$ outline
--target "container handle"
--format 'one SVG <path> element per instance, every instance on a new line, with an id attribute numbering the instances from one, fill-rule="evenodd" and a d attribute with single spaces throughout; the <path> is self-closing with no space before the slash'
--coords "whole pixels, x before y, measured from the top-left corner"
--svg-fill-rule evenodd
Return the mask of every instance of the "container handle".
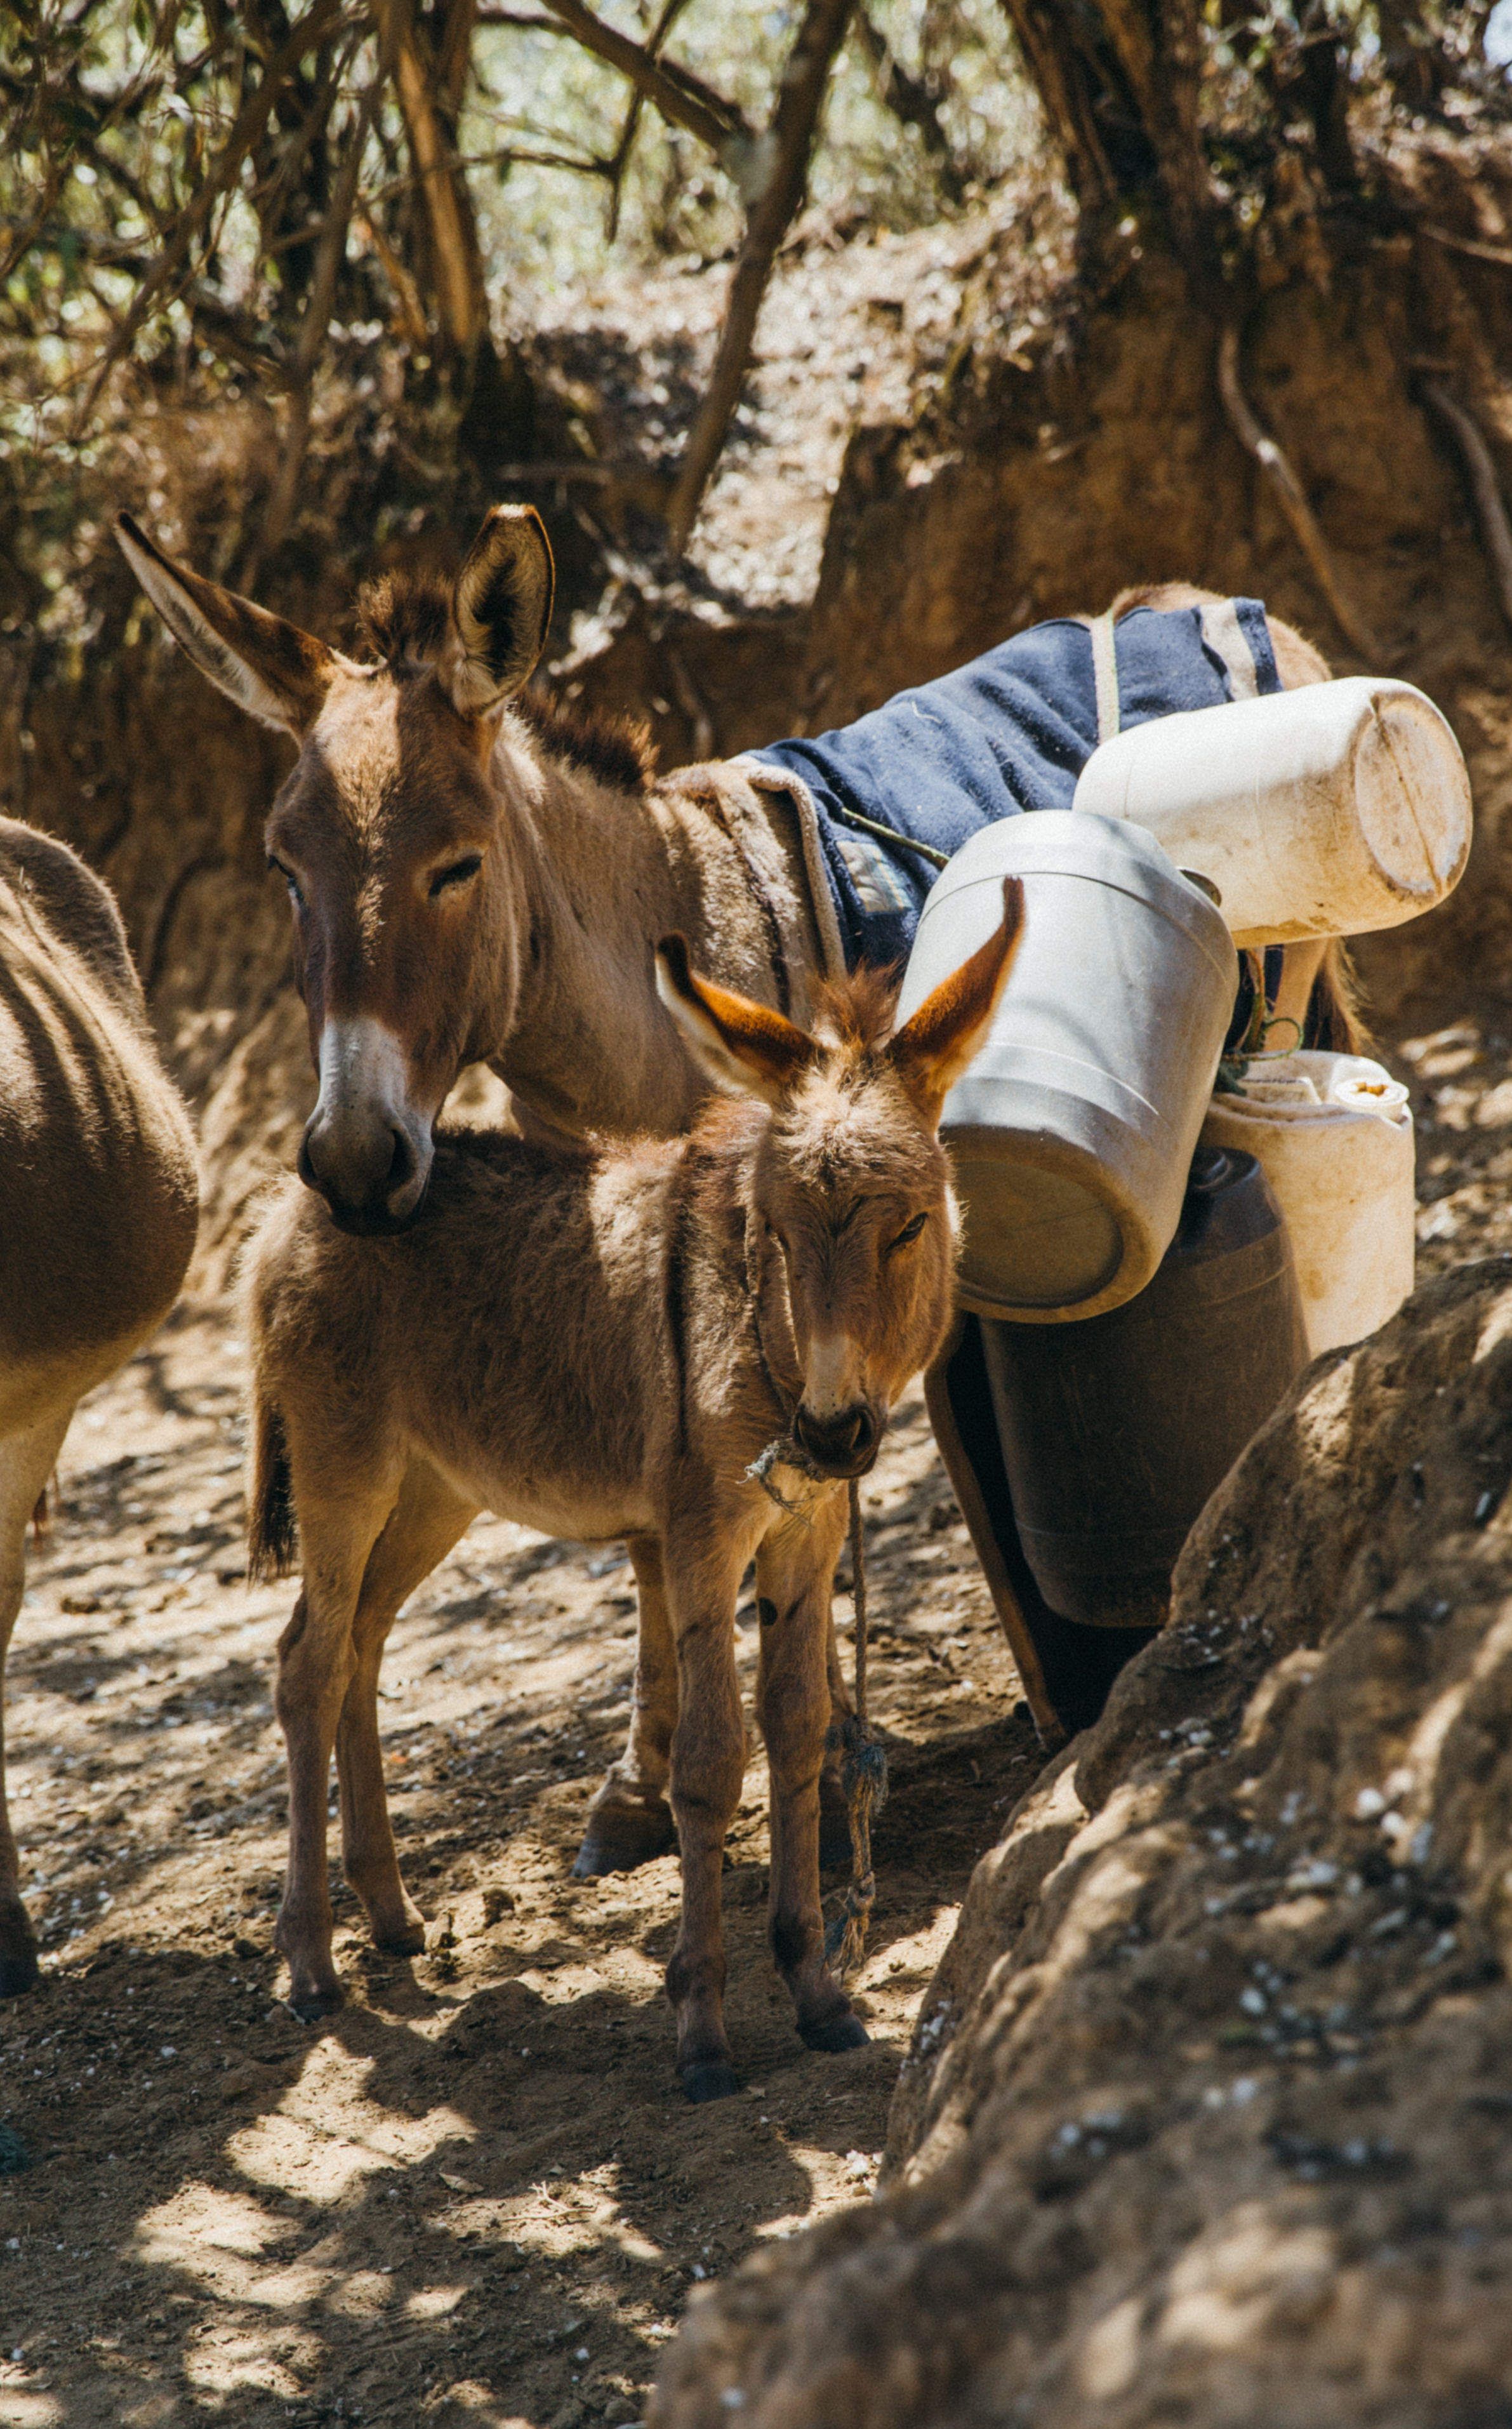
<path id="1" fill-rule="evenodd" d="M 1087 620 L 1092 646 L 1099 747 L 1116 736 L 1120 730 L 1120 708 L 1113 612 L 1109 610 Z"/>

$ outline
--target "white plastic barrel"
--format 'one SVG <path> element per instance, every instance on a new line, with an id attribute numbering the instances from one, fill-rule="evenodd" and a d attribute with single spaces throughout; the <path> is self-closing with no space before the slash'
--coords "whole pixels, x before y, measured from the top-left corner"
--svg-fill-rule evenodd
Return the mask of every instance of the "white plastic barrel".
<path id="1" fill-rule="evenodd" d="M 1292 1244 L 1310 1356 L 1366 1338 L 1395 1314 L 1414 1286 L 1415 1227 L 1413 1121 L 1405 1088 L 1369 1058 L 1308 1050 L 1255 1061 L 1243 1079 L 1244 1095 L 1216 1093 L 1201 1132 L 1203 1144 L 1248 1151 L 1257 1158 L 1286 1217 Z"/>
<path id="2" fill-rule="evenodd" d="M 1050 810 L 999 820 L 979 832 L 951 860 L 927 898 L 901 992 L 899 1024 L 989 936 L 1001 919 L 1004 875 L 1022 877 L 1027 903 L 1023 940 L 985 1044 L 945 1100 L 940 1135 L 950 1148 L 966 1219 L 957 1283 L 960 1302 L 976 1314 L 1040 1324 L 1078 1319 L 1122 1304 L 1149 1282 L 1177 1231 L 1187 1179 L 1235 997 L 1235 956 L 1220 912 L 1138 826 Z"/>
<path id="3" fill-rule="evenodd" d="M 1092 753 L 1076 786 L 1075 808 L 1139 823 L 1154 834 L 1175 863 L 1213 881 L 1229 931 L 1240 947 L 1388 929 L 1430 909 L 1450 892 L 1463 872 L 1471 843 L 1472 801 L 1463 755 L 1446 719 L 1425 695 L 1405 681 L 1354 676 L 1248 701 L 1164 717 L 1124 730 Z"/>

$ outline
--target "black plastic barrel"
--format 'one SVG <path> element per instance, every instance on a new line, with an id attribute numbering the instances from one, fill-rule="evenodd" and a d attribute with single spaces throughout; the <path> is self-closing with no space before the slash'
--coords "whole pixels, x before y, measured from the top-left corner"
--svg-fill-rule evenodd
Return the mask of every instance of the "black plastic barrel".
<path id="1" fill-rule="evenodd" d="M 1172 1571 L 1187 1534 L 1207 1500 L 1307 1360 L 1302 1307 L 1285 1220 L 1253 1155 L 1203 1147 L 1192 1161 L 1176 1236 L 1148 1286 L 1126 1304 L 1080 1323 L 1052 1326 L 984 1320 L 983 1344 L 1019 1541 L 1045 1604 L 1065 1619 L 1110 1627 L 1159 1625 L 1168 1611 Z"/>

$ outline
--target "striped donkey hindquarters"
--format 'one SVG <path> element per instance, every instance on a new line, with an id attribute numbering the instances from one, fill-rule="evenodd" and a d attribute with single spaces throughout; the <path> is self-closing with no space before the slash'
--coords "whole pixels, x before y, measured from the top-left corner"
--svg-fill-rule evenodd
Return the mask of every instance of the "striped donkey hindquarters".
<path id="1" fill-rule="evenodd" d="M 108 890 L 66 846 L 18 822 L 0 818 L 0 1673 L 24 1595 L 27 1536 L 79 1398 L 120 1366 L 171 1311 L 188 1266 L 196 1235 L 198 1195 L 195 1144 L 184 1104 L 161 1066 L 120 918 Z M 0 2000 L 31 1989 L 38 1980 L 37 1942 L 20 1894 L 19 1853 L 8 1814 L 0 1732 Z"/>

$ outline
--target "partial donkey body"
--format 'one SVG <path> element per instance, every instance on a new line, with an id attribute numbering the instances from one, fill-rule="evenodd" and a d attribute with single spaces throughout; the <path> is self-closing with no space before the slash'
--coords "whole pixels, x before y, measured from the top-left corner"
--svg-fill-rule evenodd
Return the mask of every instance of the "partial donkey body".
<path id="1" fill-rule="evenodd" d="M 772 1772 L 771 1943 L 809 2045 L 843 2049 L 865 2037 L 824 1961 L 818 1883 L 819 1780 L 830 1708 L 827 1676 L 830 1581 L 846 1518 L 845 1480 L 871 1466 L 895 1395 L 937 1348 L 949 1320 L 955 1223 L 936 1126 L 945 1093 L 982 1037 L 1012 955 L 1021 903 L 1011 888 L 1004 928 L 887 1043 L 892 997 L 875 978 L 841 983 L 821 1005 L 818 1035 L 690 974 L 681 940 L 667 939 L 659 961 L 664 996 L 704 1068 L 745 1099 L 710 1102 L 686 1139 L 555 1151 L 508 1137 L 442 1136 L 422 1221 L 394 1239 L 354 1245 L 306 1190 L 287 1184 L 253 1247 L 245 1284 L 255 1408 L 251 1564 L 262 1571 L 287 1558 L 297 1512 L 304 1584 L 281 1645 L 277 1703 L 290 1761 L 290 1869 L 278 1931 L 298 2011 L 314 2015 L 338 2002 L 326 1875 L 325 1817 L 330 1755 L 337 1754 L 345 1868 L 381 1943 L 418 1949 L 424 1928 L 403 1886 L 385 1800 L 374 1702 L 383 1643 L 396 1611 L 484 1507 L 559 1536 L 630 1540 L 644 1587 L 665 1595 L 676 1685 L 669 1785 L 682 1857 L 683 1917 L 666 1984 L 678 2016 L 678 2063 L 692 2098 L 733 2089 L 722 2016 L 719 1881 L 724 1837 L 745 1769 L 745 1735 L 734 1662 L 734 1610 L 741 1576 L 754 1559 L 762 1627 L 757 1705 Z M 750 1470 L 777 1440 L 776 1495 Z"/>
<path id="2" fill-rule="evenodd" d="M 78 1399 L 123 1362 L 170 1311 L 194 1244 L 198 1199 L 193 1137 L 180 1099 L 159 1066 L 118 913 L 107 889 L 64 845 L 20 823 L 0 819 L 0 1676 L 24 1592 L 27 1526 L 41 1498 Z M 0 1997 L 28 1990 L 38 1978 L 36 1942 L 21 1897 L 18 1851 L 7 1810 L 0 1729 Z"/>
<path id="3" fill-rule="evenodd" d="M 491 513 L 452 586 L 384 581 L 363 595 L 374 663 L 358 663 L 173 562 L 124 515 L 117 534 L 142 585 L 194 663 L 252 715 L 294 735 L 301 754 L 268 819 L 268 853 L 290 888 L 295 961 L 320 1090 L 302 1143 L 299 1169 L 343 1230 L 376 1234 L 403 1229 L 423 1203 L 439 1106 L 467 1064 L 485 1061 L 507 1082 L 525 1134 L 554 1141 L 600 1132 L 671 1133 L 688 1125 L 708 1083 L 649 980 L 655 940 L 679 930 L 698 967 L 800 1024 L 845 959 L 831 886 L 805 796 L 781 768 L 751 759 L 684 769 L 655 782 L 638 733 L 551 713 L 524 691 L 546 639 L 554 579 L 544 530 L 530 508 Z M 649 1553 L 635 1560 L 641 1604 L 639 1690 L 628 1744 L 594 1799 L 578 1869 L 604 1873 L 660 1854 L 671 1838 L 666 1789 L 675 1663 L 665 1626 L 666 1595 Z M 1339 949 L 1289 948 L 1277 1010 L 1305 1016 L 1310 999 L 1337 1044 L 1348 1043 L 1351 1017 Z M 1274 618 L 1265 623 L 1278 680 L 1289 687 L 1327 678 L 1327 665 L 1298 635 Z M 1190 610 L 1209 594 L 1173 585 L 1120 600 L 1118 612 Z M 837 1854 L 847 1843 L 827 1778 Z M 831 1659 L 831 1692 L 842 1713 L 846 1693 Z"/>

